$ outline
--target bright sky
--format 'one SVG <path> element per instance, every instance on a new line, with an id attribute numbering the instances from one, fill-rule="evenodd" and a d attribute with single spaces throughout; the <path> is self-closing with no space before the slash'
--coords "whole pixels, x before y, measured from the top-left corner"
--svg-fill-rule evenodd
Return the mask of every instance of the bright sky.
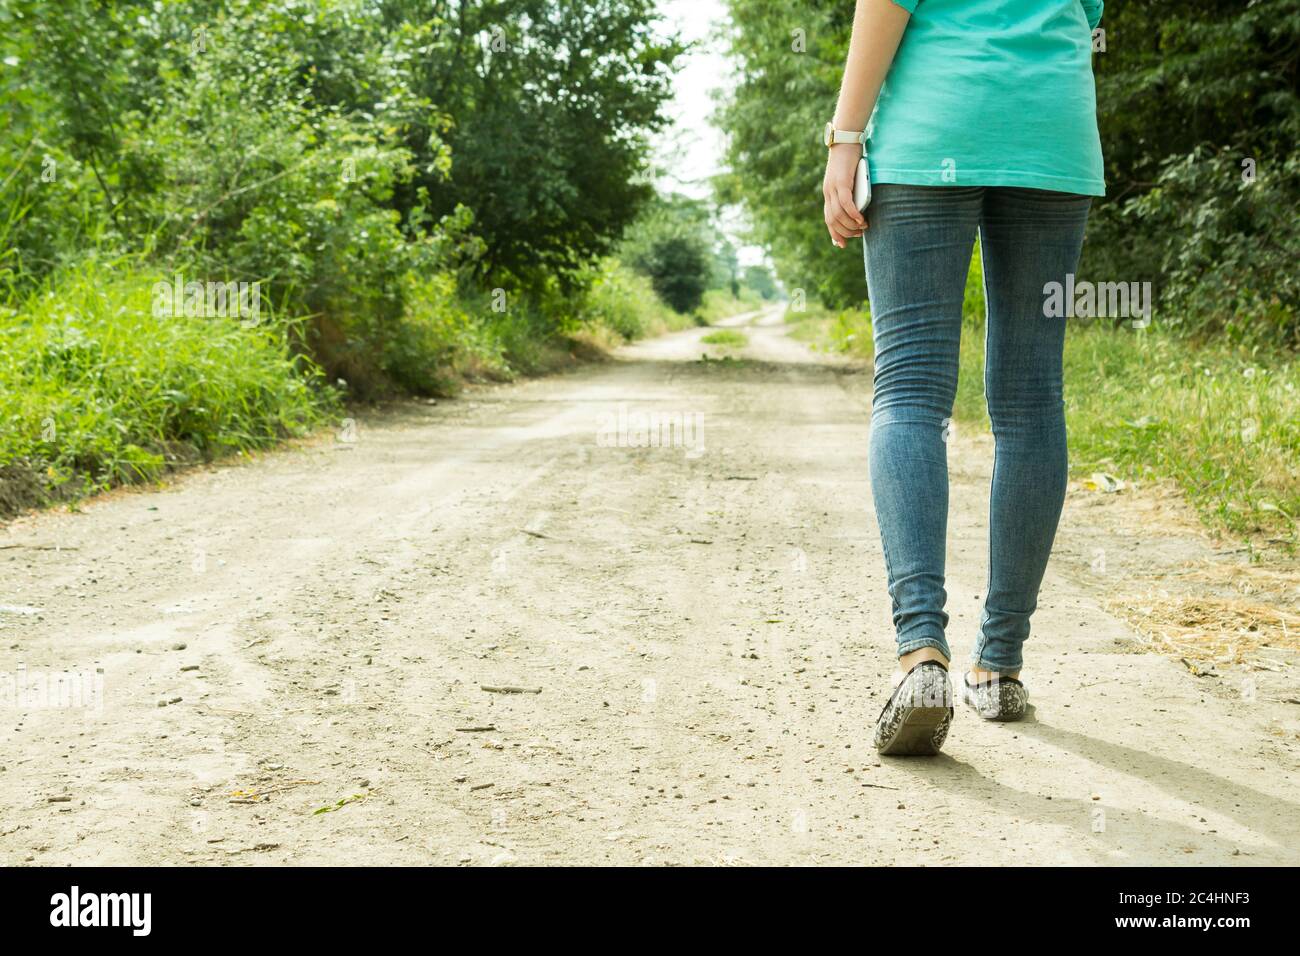
<path id="1" fill-rule="evenodd" d="M 722 0 L 660 0 L 659 8 L 664 18 L 664 27 L 677 30 L 684 41 L 698 43 L 682 62 L 682 68 L 675 77 L 675 96 L 667 111 L 675 122 L 659 136 L 655 146 L 655 162 L 665 173 L 659 184 L 663 191 L 671 190 L 699 198 L 710 198 L 709 177 L 722 169 L 725 138 L 709 119 L 715 107 L 713 92 L 730 84 L 731 63 L 723 53 L 724 45 L 711 35 L 716 25 L 725 22 L 728 13 Z M 765 258 L 761 248 L 744 245 L 739 237 L 744 225 L 732 214 L 722 226 L 737 249 L 740 263 L 744 265 L 762 262 Z"/>

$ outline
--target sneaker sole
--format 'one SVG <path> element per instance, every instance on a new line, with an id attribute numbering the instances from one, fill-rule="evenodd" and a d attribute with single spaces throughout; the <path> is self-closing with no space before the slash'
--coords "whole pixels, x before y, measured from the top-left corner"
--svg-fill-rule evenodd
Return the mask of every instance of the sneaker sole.
<path id="1" fill-rule="evenodd" d="M 903 707 L 901 722 L 892 737 L 878 752 L 883 755 L 936 755 L 941 752 L 941 748 L 934 745 L 934 735 L 939 726 L 949 719 L 950 709 L 946 707 Z"/>

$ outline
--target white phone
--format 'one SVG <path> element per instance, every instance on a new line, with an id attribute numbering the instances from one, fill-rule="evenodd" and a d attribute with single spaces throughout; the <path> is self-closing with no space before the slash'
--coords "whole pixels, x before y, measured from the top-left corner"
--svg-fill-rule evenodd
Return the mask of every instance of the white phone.
<path id="1" fill-rule="evenodd" d="M 868 163 L 865 154 L 858 162 L 854 178 L 853 189 L 854 204 L 860 212 L 865 213 L 871 199 L 871 187 Z"/>

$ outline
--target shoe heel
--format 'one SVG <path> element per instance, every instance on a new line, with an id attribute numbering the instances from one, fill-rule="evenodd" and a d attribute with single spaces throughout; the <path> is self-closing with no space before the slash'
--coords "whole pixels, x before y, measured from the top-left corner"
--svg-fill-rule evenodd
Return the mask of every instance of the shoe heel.
<path id="1" fill-rule="evenodd" d="M 902 720 L 896 732 L 884 749 L 878 751 L 885 755 L 933 755 L 940 752 L 940 747 L 935 745 L 934 739 L 936 730 L 949 719 L 950 709 L 940 707 L 915 707 L 904 709 Z"/>

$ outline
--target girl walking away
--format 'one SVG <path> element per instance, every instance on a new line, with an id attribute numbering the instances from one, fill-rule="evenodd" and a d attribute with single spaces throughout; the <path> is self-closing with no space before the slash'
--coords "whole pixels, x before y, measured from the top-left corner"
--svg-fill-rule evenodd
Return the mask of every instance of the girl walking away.
<path id="1" fill-rule="evenodd" d="M 982 261 L 986 307 L 985 394 L 995 440 L 986 592 L 970 662 L 960 678 L 962 698 L 984 720 L 1019 720 L 1027 710 L 1022 655 L 1063 504 L 1068 471 L 1062 387 L 1065 318 L 1046 314 L 1043 289 L 1076 271 L 1091 197 L 1105 195 L 1091 62 L 1092 34 L 1102 15 L 1102 0 L 857 0 L 849 53 L 835 115 L 823 133 L 828 155 L 823 189 L 825 224 L 837 247 L 862 236 L 876 352 L 869 471 L 882 540 L 899 662 L 894 688 L 877 721 L 874 743 L 883 754 L 938 754 L 954 719 L 945 584 L 948 484 L 946 447 L 957 380 L 963 290 L 976 237 Z M 870 201 L 860 210 L 867 189 L 854 175 L 865 152 Z"/>

